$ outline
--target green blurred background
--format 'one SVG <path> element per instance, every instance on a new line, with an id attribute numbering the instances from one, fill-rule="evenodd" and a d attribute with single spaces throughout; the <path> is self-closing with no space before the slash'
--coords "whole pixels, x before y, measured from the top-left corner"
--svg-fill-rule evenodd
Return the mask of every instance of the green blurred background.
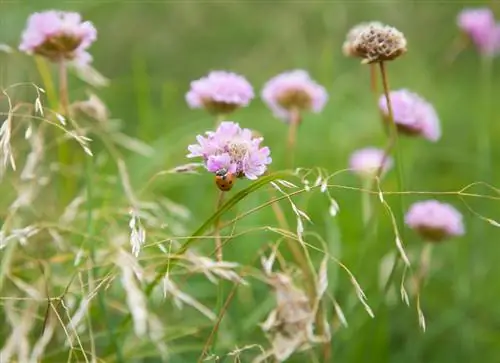
<path id="1" fill-rule="evenodd" d="M 27 1 L 5 1 L 0 4 L 0 41 L 14 46 L 18 44 L 26 19 L 31 12 L 51 8 L 79 11 L 98 28 L 98 39 L 90 49 L 94 57 L 93 65 L 112 81 L 107 88 L 96 91 L 109 107 L 112 117 L 123 120 L 123 131 L 154 146 L 156 152 L 150 159 L 130 154 L 127 158 L 134 188 L 140 189 L 155 172 L 189 162 L 185 157 L 187 145 L 194 142 L 195 135 L 212 127 L 214 121 L 202 111 L 189 109 L 183 99 L 190 82 L 215 69 L 231 70 L 245 75 L 254 86 L 257 96 L 265 81 L 279 72 L 296 68 L 308 69 L 312 77 L 328 89 L 330 100 L 321 115 L 306 115 L 299 132 L 296 166 L 323 167 L 332 172 L 346 167 L 349 154 L 358 148 L 371 145 L 384 147 L 385 139 L 369 84 L 369 69 L 356 60 L 344 58 L 341 51 L 342 42 L 350 27 L 361 21 L 378 20 L 396 27 L 407 35 L 408 54 L 388 66 L 391 89 L 408 88 L 420 94 L 434 104 L 442 122 L 443 138 L 435 144 L 424 140 L 402 138 L 400 144 L 403 162 L 404 190 L 455 191 L 475 181 L 484 181 L 499 186 L 500 103 L 495 102 L 499 91 L 498 61 L 494 59 L 491 96 L 482 94 L 481 59 L 471 46 L 449 61 L 458 32 L 455 22 L 457 13 L 465 6 L 490 5 L 494 2 L 430 1 L 60 1 Z M 357 301 L 347 277 L 331 265 L 330 293 L 335 295 L 345 310 L 349 328 L 337 331 L 332 338 L 333 362 L 492 362 L 500 362 L 500 267 L 499 230 L 471 214 L 455 195 L 440 199 L 452 203 L 465 214 L 467 235 L 435 248 L 430 276 L 421 298 L 429 330 L 424 335 L 419 328 L 414 303 L 409 309 L 399 299 L 400 269 L 395 282 L 395 303 L 376 308 L 381 295 L 378 272 L 382 258 L 395 250 L 392 228 L 382 209 L 376 235 L 365 239 L 361 221 L 360 192 L 332 190 L 340 206 L 340 214 L 334 218 L 328 216 L 328 201 L 317 192 L 297 198 L 297 203 L 308 212 L 314 223 L 305 227 L 324 236 L 332 253 L 352 269 L 375 308 L 376 318 L 370 319 Z M 186 228 L 192 231 L 213 211 L 216 193 L 211 175 L 164 176 L 154 185 L 154 191 L 186 206 L 194 213 Z M 251 301 L 243 292 L 226 317 L 227 348 L 257 342 L 267 345 L 256 324 L 264 319 L 273 302 L 260 284 Z M 263 134 L 272 151 L 274 171 L 285 168 L 284 138 L 287 131 L 286 125 L 273 117 L 258 96 L 249 107 L 235 112 L 232 119 Z M 24 55 L 2 55 L 1 87 L 18 82 L 39 80 L 34 62 Z M 225 249 L 226 259 L 252 264 L 260 247 L 277 239 L 275 235 L 263 232 L 236 239 Z M 276 224 L 271 210 L 265 210 L 247 218 L 238 225 L 238 229 Z M 496 220 L 500 219 L 499 203 L 468 200 L 476 211 Z M 479 153 L 478 132 L 486 127 L 491 138 L 490 161 Z M 200 299 L 213 302 L 215 291 L 207 283 L 194 281 L 192 288 Z M 411 255 L 417 257 L 422 244 L 412 232 L 404 231 L 404 240 Z M 260 191 L 236 207 L 240 212 L 265 201 L 269 195 Z M 71 99 L 83 98 L 88 87 L 75 77 L 71 77 Z M 334 179 L 336 184 L 359 186 L 357 178 L 344 174 Z M 384 182 L 384 190 L 396 190 L 396 173 L 390 173 Z M 197 355 L 184 353 L 172 356 L 172 362 L 191 362 Z M 410 195 L 403 198 L 405 207 L 424 196 Z M 291 362 L 307 362 L 310 356 L 298 354 Z M 397 209 L 397 199 L 387 197 L 388 201 Z M 474 187 L 473 192 L 486 193 L 486 188 Z M 235 190 L 242 188 L 248 182 L 240 182 Z M 200 338 L 208 336 L 209 329 Z"/>

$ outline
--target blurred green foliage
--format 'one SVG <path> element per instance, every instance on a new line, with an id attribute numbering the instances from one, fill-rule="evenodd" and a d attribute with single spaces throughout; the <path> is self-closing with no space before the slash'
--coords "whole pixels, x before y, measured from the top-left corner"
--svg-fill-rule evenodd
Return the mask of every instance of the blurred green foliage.
<path id="1" fill-rule="evenodd" d="M 500 103 L 494 102 L 484 107 L 481 96 L 480 58 L 471 46 L 449 61 L 458 32 L 455 24 L 456 14 L 465 6 L 475 6 L 480 2 L 431 1 L 124 1 L 31 1 L 2 2 L 0 26 L 1 41 L 15 46 L 28 16 L 32 11 L 53 8 L 78 11 L 94 23 L 99 33 L 98 41 L 91 47 L 95 67 L 112 81 L 110 86 L 97 92 L 109 107 L 113 118 L 123 120 L 124 131 L 152 145 L 156 153 L 149 158 L 129 154 L 127 160 L 134 188 L 140 189 L 155 172 L 186 163 L 186 148 L 198 134 L 212 127 L 215 121 L 201 111 L 189 110 L 183 98 L 190 82 L 214 69 L 229 69 L 245 75 L 255 87 L 256 94 L 268 78 L 286 69 L 303 68 L 328 89 L 331 98 L 322 114 L 306 116 L 299 132 L 296 165 L 306 167 L 324 167 L 332 172 L 345 168 L 350 152 L 367 145 L 384 146 L 385 138 L 369 86 L 369 70 L 356 60 L 343 58 L 340 47 L 349 28 L 360 21 L 379 20 L 403 31 L 408 40 L 408 54 L 387 66 L 392 89 L 408 88 L 422 95 L 435 105 L 442 123 L 443 138 L 435 144 L 424 140 L 402 138 L 400 144 L 403 158 L 404 190 L 455 191 L 475 181 L 485 181 L 498 186 L 500 181 L 498 162 L 500 158 Z M 430 277 L 421 297 L 428 327 L 425 335 L 419 328 L 414 303 L 409 308 L 399 301 L 399 279 L 402 271 L 398 269 L 395 286 L 395 304 L 379 305 L 381 294 L 378 277 L 381 260 L 387 253 L 395 251 L 393 231 L 381 207 L 377 234 L 365 239 L 361 221 L 360 192 L 332 190 L 340 206 L 340 214 L 334 218 L 328 216 L 328 200 L 317 193 L 296 198 L 298 204 L 308 212 L 314 223 L 305 227 L 324 236 L 332 253 L 352 269 L 375 309 L 376 318 L 370 319 L 357 301 L 347 276 L 331 265 L 330 291 L 344 308 L 350 327 L 336 331 L 332 340 L 332 362 L 428 362 L 500 362 L 500 311 L 498 304 L 500 285 L 495 282 L 500 273 L 499 230 L 472 215 L 455 195 L 444 199 L 457 206 L 466 216 L 467 236 L 435 247 Z M 257 283 L 252 292 L 240 291 L 227 313 L 219 342 L 224 341 L 221 353 L 239 345 L 265 342 L 256 324 L 264 319 L 272 304 L 263 284 Z M 194 230 L 213 212 L 216 195 L 212 177 L 205 173 L 198 175 L 163 176 L 154 183 L 154 191 L 188 207 L 194 213 L 187 230 Z M 230 118 L 262 133 L 274 159 L 273 171 L 285 168 L 284 136 L 287 132 L 286 125 L 273 117 L 258 97 L 246 108 L 238 111 Z M 40 81 L 34 62 L 25 55 L 1 55 L 1 87 L 23 81 Z M 261 232 L 233 240 L 225 250 L 225 258 L 248 264 L 255 262 L 259 248 L 277 239 L 272 233 Z M 189 347 L 193 340 L 204 343 L 212 327 L 200 327 L 195 337 L 171 341 L 172 362 L 193 362 L 201 346 Z M 491 165 L 482 168 L 478 154 L 477 129 L 486 124 L 491 138 Z M 266 209 L 241 221 L 237 229 L 276 224 L 271 209 Z M 215 289 L 205 281 L 193 279 L 187 288 L 202 300 L 214 301 Z M 470 201 L 475 210 L 494 219 L 500 219 L 498 203 Z M 236 208 L 240 212 L 266 201 L 269 195 L 261 192 L 251 196 Z M 184 314 L 168 314 L 172 326 L 189 328 L 194 322 Z M 83 98 L 87 88 L 80 80 L 71 77 L 71 99 Z M 404 240 L 410 252 L 417 255 L 422 244 L 413 233 L 406 231 Z M 359 186 L 355 177 L 343 174 L 332 180 L 337 184 Z M 383 184 L 384 190 L 396 190 L 396 175 L 390 172 Z M 500 80 L 495 59 L 492 98 L 498 95 Z M 405 206 L 426 196 L 409 195 L 404 197 Z M 291 362 L 305 362 L 310 356 L 298 354 Z M 475 187 L 473 192 L 486 193 L 486 188 Z M 313 253 L 314 260 L 319 262 L 321 255 Z M 395 199 L 387 197 L 390 204 L 397 204 Z M 165 302 L 164 311 L 173 309 Z"/>

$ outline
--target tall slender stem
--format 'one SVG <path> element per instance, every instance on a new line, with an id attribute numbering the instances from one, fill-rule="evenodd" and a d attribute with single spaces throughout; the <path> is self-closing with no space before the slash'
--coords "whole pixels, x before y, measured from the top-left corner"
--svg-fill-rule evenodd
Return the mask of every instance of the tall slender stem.
<path id="1" fill-rule="evenodd" d="M 60 59 L 58 63 L 59 67 L 59 92 L 61 112 L 65 118 L 70 118 L 69 111 L 69 101 L 68 88 L 67 65 L 65 59 Z"/>
<path id="2" fill-rule="evenodd" d="M 403 191 L 403 176 L 401 154 L 398 150 L 398 135 L 396 123 L 395 124 L 392 105 L 390 97 L 390 91 L 387 74 L 384 62 L 379 62 L 379 67 L 381 75 L 384 94 L 387 105 L 390 131 L 388 143 L 386 147 L 382 161 L 377 172 L 377 177 L 379 180 L 384 170 L 384 167 L 392 151 L 395 150 L 397 184 L 398 192 Z M 399 262 L 400 257 L 399 253 L 395 259 L 391 274 L 386 283 L 386 290 L 387 290 L 395 276 L 395 271 Z M 401 195 L 399 195 L 400 218 L 403 216 L 404 210 L 403 200 Z M 402 229 L 400 234 L 404 235 L 404 229 Z"/>
<path id="3" fill-rule="evenodd" d="M 370 82 L 371 90 L 375 97 L 378 97 L 377 75 L 377 69 L 376 64 L 370 64 Z"/>
<path id="4" fill-rule="evenodd" d="M 215 248 L 216 248 L 215 252 L 217 260 L 220 262 L 223 260 L 222 243 L 222 242 L 220 234 L 220 220 L 218 217 L 214 222 L 214 228 Z M 216 206 L 216 210 L 218 210 L 222 205 L 224 200 L 224 196 L 225 192 L 221 191 L 220 190 L 217 200 Z"/>
<path id="5" fill-rule="evenodd" d="M 287 155 L 288 167 L 293 167 L 294 159 L 295 147 L 297 139 L 297 131 L 300 124 L 301 120 L 300 110 L 296 108 L 291 108 L 289 116 L 289 124 L 287 144 Z"/>

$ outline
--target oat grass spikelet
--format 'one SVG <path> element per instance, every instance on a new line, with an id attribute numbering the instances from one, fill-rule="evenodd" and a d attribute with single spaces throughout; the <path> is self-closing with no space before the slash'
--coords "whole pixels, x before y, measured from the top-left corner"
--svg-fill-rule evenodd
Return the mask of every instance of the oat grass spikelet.
<path id="1" fill-rule="evenodd" d="M 407 51 L 407 43 L 406 39 L 402 33 L 393 27 L 374 22 L 366 26 L 357 36 L 353 43 L 352 49 L 352 53 L 357 55 L 363 59 L 362 63 L 367 64 L 388 61 L 396 59 Z"/>

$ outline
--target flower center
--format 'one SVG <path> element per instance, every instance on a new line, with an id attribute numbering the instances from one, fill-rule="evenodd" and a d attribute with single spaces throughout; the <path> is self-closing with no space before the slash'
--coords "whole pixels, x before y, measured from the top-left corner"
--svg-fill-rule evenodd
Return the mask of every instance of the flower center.
<path id="1" fill-rule="evenodd" d="M 228 144 L 228 152 L 231 157 L 231 161 L 237 163 L 242 161 L 249 151 L 248 144 L 244 143 L 233 142 Z"/>

